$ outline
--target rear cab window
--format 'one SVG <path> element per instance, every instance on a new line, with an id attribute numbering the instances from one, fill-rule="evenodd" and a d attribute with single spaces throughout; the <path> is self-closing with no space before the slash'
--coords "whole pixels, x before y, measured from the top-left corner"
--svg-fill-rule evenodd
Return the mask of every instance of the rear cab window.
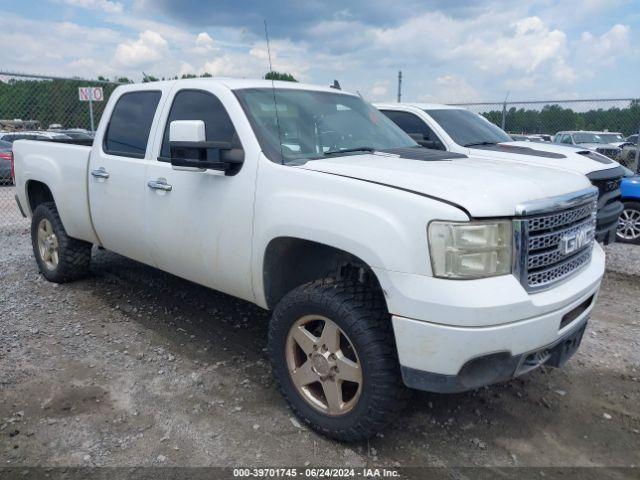
<path id="1" fill-rule="evenodd" d="M 158 91 L 147 90 L 125 93 L 119 98 L 114 108 L 105 133 L 103 143 L 103 151 L 107 154 L 135 158 L 144 158 L 148 144 L 151 127 L 162 93 Z"/>

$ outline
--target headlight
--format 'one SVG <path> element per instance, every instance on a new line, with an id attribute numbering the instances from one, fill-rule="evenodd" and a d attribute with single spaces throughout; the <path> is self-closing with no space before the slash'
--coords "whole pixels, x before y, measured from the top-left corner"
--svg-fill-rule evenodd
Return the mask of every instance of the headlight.
<path id="1" fill-rule="evenodd" d="M 465 222 L 463 223 L 434 221 L 428 225 L 428 237 L 432 267 L 434 276 L 438 277 L 458 279 L 470 279 L 509 274 L 512 268 L 512 221 Z"/>

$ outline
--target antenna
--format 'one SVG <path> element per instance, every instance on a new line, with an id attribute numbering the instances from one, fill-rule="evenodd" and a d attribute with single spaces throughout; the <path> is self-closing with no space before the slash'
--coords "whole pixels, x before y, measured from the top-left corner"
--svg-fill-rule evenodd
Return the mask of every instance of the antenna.
<path id="1" fill-rule="evenodd" d="M 281 156 L 281 164 L 284 164 L 284 158 L 282 144 L 282 140 L 280 128 L 278 109 L 277 104 L 275 87 L 274 82 L 274 73 L 272 65 L 271 55 L 270 48 L 270 42 L 268 33 L 267 22 L 264 18 L 264 26 L 267 49 L 269 65 L 269 70 L 271 78 L 274 107 L 275 109 L 276 124 L 278 133 L 279 145 Z"/>

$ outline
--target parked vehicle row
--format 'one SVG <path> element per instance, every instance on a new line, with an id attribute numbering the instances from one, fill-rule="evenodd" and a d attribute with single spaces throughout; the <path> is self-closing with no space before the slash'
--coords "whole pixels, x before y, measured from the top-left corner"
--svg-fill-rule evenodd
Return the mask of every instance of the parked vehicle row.
<path id="1" fill-rule="evenodd" d="M 10 143 L 12 143 L 17 140 L 70 140 L 71 137 L 62 133 L 46 131 L 13 131 L 9 132 L 0 132 L 0 140 Z"/>
<path id="2" fill-rule="evenodd" d="M 618 219 L 623 207 L 620 201 L 620 182 L 625 173 L 618 163 L 603 155 L 581 148 L 569 148 L 561 145 L 515 141 L 504 131 L 480 115 L 461 107 L 436 104 L 414 103 L 416 104 L 376 104 L 379 109 L 415 140 L 423 146 L 472 156 L 476 158 L 498 160 L 513 163 L 551 167 L 585 175 L 599 191 L 596 240 L 607 244 L 615 241 Z"/>
<path id="3" fill-rule="evenodd" d="M 525 374 L 541 365 L 561 367 L 578 349 L 604 273 L 604 252 L 595 239 L 599 195 L 602 213 L 618 202 L 616 165 L 604 156 L 562 155 L 538 149 L 520 155 L 527 161 L 508 161 L 502 156 L 505 133 L 461 110 L 435 108 L 427 114 L 439 120 L 432 131 L 424 129 L 408 134 L 358 96 L 333 89 L 295 83 L 224 79 L 190 79 L 117 87 L 106 105 L 93 146 L 21 140 L 14 143 L 17 203 L 32 220 L 31 234 L 35 259 L 44 277 L 53 282 L 68 282 L 88 274 L 93 244 L 272 310 L 268 344 L 274 375 L 293 411 L 312 428 L 339 440 L 356 440 L 373 436 L 401 412 L 407 397 L 406 387 L 436 392 L 460 392 Z M 466 145 L 462 154 L 451 145 Z"/>

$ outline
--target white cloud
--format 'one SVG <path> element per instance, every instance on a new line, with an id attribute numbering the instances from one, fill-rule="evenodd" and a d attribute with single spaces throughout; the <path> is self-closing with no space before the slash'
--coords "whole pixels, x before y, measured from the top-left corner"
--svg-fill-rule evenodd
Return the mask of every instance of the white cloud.
<path id="1" fill-rule="evenodd" d="M 182 62 L 181 65 L 180 69 L 178 72 L 178 76 L 181 77 L 184 75 L 191 75 L 196 73 L 194 67 L 190 64 L 186 62 Z"/>
<path id="2" fill-rule="evenodd" d="M 615 24 L 610 30 L 599 36 L 597 36 L 587 31 L 582 33 L 576 49 L 581 58 L 581 61 L 585 63 L 603 65 L 611 65 L 619 55 L 625 54 L 629 46 L 629 39 L 631 31 L 630 27 L 625 25 Z"/>
<path id="3" fill-rule="evenodd" d="M 113 60 L 115 64 L 127 68 L 139 68 L 149 66 L 161 60 L 164 56 L 168 55 L 168 43 L 161 35 L 152 31 L 148 30 L 139 34 L 138 40 L 132 41 L 127 41 L 118 45 Z"/>
<path id="4" fill-rule="evenodd" d="M 61 3 L 66 4 L 70 6 L 94 10 L 100 10 L 106 13 L 121 13 L 123 10 L 123 4 L 119 2 L 115 1 L 107 0 L 57 0 Z"/>
<path id="5" fill-rule="evenodd" d="M 201 70 L 204 73 L 208 73 L 214 76 L 244 77 L 251 76 L 257 76 L 257 71 L 248 64 L 242 57 L 237 57 L 229 54 L 225 54 L 205 63 Z"/>
<path id="6" fill-rule="evenodd" d="M 205 32 L 202 32 L 197 35 L 195 42 L 195 46 L 192 50 L 192 52 L 198 55 L 204 55 L 209 54 L 215 50 L 215 46 L 214 41 L 209 34 Z"/>
<path id="7" fill-rule="evenodd" d="M 196 40 L 196 46 L 206 48 L 208 49 L 213 48 L 214 43 L 212 38 L 210 37 L 208 33 L 204 32 L 202 32 L 197 35 Z"/>
<path id="8" fill-rule="evenodd" d="M 390 82 L 387 80 L 379 80 L 374 82 L 370 90 L 370 93 L 372 97 L 372 100 L 383 100 L 388 98 L 389 88 Z"/>
<path id="9" fill-rule="evenodd" d="M 447 74 L 436 78 L 434 87 L 432 91 L 419 97 L 420 101 L 444 103 L 451 103 L 480 100 L 480 95 L 476 89 L 468 83 L 466 79 L 455 74 Z"/>

